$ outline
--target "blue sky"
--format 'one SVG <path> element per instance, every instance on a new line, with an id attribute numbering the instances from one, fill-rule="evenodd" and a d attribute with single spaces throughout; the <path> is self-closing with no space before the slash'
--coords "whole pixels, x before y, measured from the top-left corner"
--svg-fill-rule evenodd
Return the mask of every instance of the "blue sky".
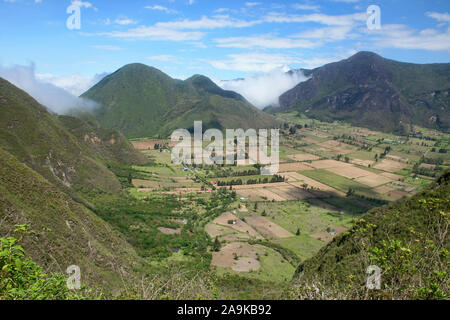
<path id="1" fill-rule="evenodd" d="M 340 60 L 362 50 L 374 51 L 388 58 L 415 63 L 450 62 L 450 0 L 393 0 L 389 1 L 343 0 L 244 1 L 180 0 L 145 0 L 126 1 L 104 0 L 79 1 L 59 0 L 0 0 L 0 66 L 34 64 L 35 72 L 40 79 L 48 81 L 77 93 L 91 84 L 101 74 L 112 72 L 128 63 L 139 62 L 154 66 L 174 77 L 185 78 L 198 73 L 217 79 L 231 79 L 260 73 L 287 64 L 293 68 L 313 68 L 329 62 Z M 81 7 L 81 30 L 69 30 L 65 23 L 70 15 L 66 11 L 71 2 Z M 381 30 L 371 30 L 367 29 L 367 7 L 373 3 L 381 8 Z"/>

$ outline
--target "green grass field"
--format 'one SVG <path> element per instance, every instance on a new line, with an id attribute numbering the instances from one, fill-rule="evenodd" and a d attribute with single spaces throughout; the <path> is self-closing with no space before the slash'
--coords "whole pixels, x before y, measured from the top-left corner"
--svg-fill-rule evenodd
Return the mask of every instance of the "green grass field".
<path id="1" fill-rule="evenodd" d="M 358 194 L 363 195 L 368 197 L 381 198 L 381 196 L 373 191 L 368 187 L 362 184 L 352 180 L 323 169 L 319 169 L 315 170 L 310 170 L 302 171 L 301 174 L 325 184 L 343 192 L 347 192 L 351 188 Z"/>

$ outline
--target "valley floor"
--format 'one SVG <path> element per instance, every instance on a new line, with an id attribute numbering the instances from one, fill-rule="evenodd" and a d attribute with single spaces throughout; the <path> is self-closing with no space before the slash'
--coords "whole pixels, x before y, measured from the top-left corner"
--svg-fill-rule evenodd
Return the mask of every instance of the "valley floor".
<path id="1" fill-rule="evenodd" d="M 132 167 L 132 177 L 127 186 L 127 193 L 138 201 L 166 203 L 165 208 L 148 218 L 138 214 L 129 218 L 125 233 L 129 240 L 152 265 L 180 264 L 194 271 L 202 269 L 214 272 L 223 286 L 222 297 L 239 298 L 279 298 L 290 282 L 299 263 L 313 256 L 337 235 L 347 230 L 364 213 L 372 208 L 415 194 L 431 182 L 435 176 L 449 165 L 449 156 L 435 152 L 437 148 L 448 148 L 449 136 L 445 134 L 440 136 L 424 131 L 415 137 L 400 137 L 338 123 L 329 124 L 285 114 L 287 127 L 282 136 L 280 150 L 280 169 L 277 177 L 261 176 L 254 166 L 188 166 L 176 166 L 171 163 L 169 140 L 138 139 L 132 143 L 153 161 L 153 165 Z M 277 289 L 262 293 L 257 290 L 250 290 L 251 286 L 262 287 L 270 283 Z M 238 284 L 243 278 L 247 280 L 247 290 Z"/>

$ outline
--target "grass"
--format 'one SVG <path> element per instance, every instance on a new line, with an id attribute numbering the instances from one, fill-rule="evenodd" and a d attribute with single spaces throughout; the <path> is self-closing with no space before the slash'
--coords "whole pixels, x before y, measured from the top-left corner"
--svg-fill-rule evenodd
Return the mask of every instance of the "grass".
<path id="1" fill-rule="evenodd" d="M 145 150 L 141 152 L 145 153 L 144 154 L 158 163 L 167 164 L 171 163 L 171 153 L 166 151 L 165 149 L 162 153 L 158 150 Z"/>
<path id="2" fill-rule="evenodd" d="M 142 262 L 133 249 L 117 231 L 112 230 L 111 226 L 81 204 L 77 202 L 54 185 L 50 183 L 39 174 L 20 162 L 0 148 L 0 224 L 0 234 L 5 235 L 12 235 L 18 224 L 25 224 L 29 225 L 28 231 L 20 235 L 20 243 L 25 249 L 27 254 L 36 262 L 43 266 L 46 272 L 63 272 L 69 265 L 76 264 L 83 270 L 83 281 L 95 288 L 100 283 L 104 283 L 104 289 L 119 288 L 122 284 L 119 275 L 115 272 L 116 268 L 122 268 L 132 275 L 135 267 L 139 266 Z"/>
<path id="3" fill-rule="evenodd" d="M 283 145 L 281 145 L 279 149 L 279 159 L 282 160 L 288 160 L 292 161 L 293 160 L 289 158 L 288 155 L 301 153 L 300 152 L 298 149 L 296 149 Z"/>
<path id="4" fill-rule="evenodd" d="M 376 152 L 370 151 L 358 150 L 358 151 L 345 155 L 352 159 L 354 159 L 369 160 L 374 161 L 375 159 Z"/>
<path id="5" fill-rule="evenodd" d="M 338 190 L 346 193 L 350 188 L 354 190 L 357 194 L 363 195 L 369 197 L 379 198 L 380 197 L 377 193 L 373 192 L 370 188 L 362 184 L 355 181 L 336 174 L 331 172 L 324 169 L 319 169 L 315 170 L 310 170 L 302 171 L 301 173 L 306 176 L 313 179 L 325 184 Z"/>
<path id="6" fill-rule="evenodd" d="M 425 190 L 409 199 L 400 201 L 372 210 L 359 219 L 349 231 L 340 235 L 325 247 L 316 255 L 302 264 L 298 270 L 298 275 L 302 275 L 299 285 L 310 283 L 320 278 L 320 284 L 338 286 L 339 292 L 349 299 L 448 299 L 449 294 L 448 281 L 448 250 L 449 242 L 445 232 L 438 231 L 448 229 L 448 215 L 450 203 L 448 196 L 450 185 L 450 174 L 448 171 Z M 367 291 L 360 284 L 367 280 L 366 269 L 368 265 L 376 265 L 383 270 L 382 280 L 383 284 L 380 290 Z"/>
<path id="7" fill-rule="evenodd" d="M 298 228 L 300 228 L 302 234 L 309 234 L 326 230 L 327 227 L 348 226 L 350 221 L 354 217 L 351 215 L 332 215 L 329 210 L 316 206 L 310 204 L 304 201 L 289 201 L 285 202 L 268 202 L 260 203 L 258 209 L 258 214 L 259 216 L 264 209 L 267 215 L 266 218 L 274 222 L 293 234 L 296 234 Z"/>
<path id="8" fill-rule="evenodd" d="M 301 236 L 271 240 L 271 242 L 275 243 L 284 247 L 292 251 L 303 261 L 313 256 L 326 244 L 324 242 L 306 235 L 299 235 Z"/>

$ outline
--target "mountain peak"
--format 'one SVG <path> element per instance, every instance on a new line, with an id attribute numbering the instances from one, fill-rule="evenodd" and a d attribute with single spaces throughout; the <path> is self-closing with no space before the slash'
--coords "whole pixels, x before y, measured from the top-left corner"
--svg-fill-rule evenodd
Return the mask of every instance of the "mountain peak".
<path id="1" fill-rule="evenodd" d="M 128 137 L 147 137 L 157 135 L 168 136 L 175 128 L 190 128 L 195 120 L 202 119 L 206 127 L 267 128 L 277 125 L 275 118 L 264 113 L 250 104 L 240 95 L 232 91 L 223 90 L 207 77 L 202 75 L 195 75 L 184 81 L 174 79 L 155 68 L 138 63 L 125 66 L 101 81 L 82 95 L 100 104 L 100 108 L 94 110 L 94 114 L 99 123 L 105 128 L 118 129 L 125 133 Z"/>
<path id="2" fill-rule="evenodd" d="M 160 70 L 154 67 L 146 65 L 147 64 L 137 63 L 132 63 L 124 66 L 117 70 L 115 73 L 135 73 L 152 74 L 159 75 L 165 77 L 170 78 L 169 76 Z"/>
<path id="3" fill-rule="evenodd" d="M 346 60 L 349 63 L 367 63 L 381 61 L 385 60 L 384 58 L 377 54 L 369 51 L 361 51 L 353 55 Z"/>
<path id="4" fill-rule="evenodd" d="M 421 65 L 400 62 L 384 58 L 373 52 L 361 51 L 347 59 L 341 61 L 328 64 L 313 70 L 311 79 L 301 83 L 279 97 L 281 109 L 286 110 L 294 108 L 301 112 L 307 112 L 310 117 L 328 121 L 337 120 L 346 120 L 355 125 L 367 127 L 389 132 L 396 130 L 401 133 L 408 129 L 408 124 L 414 124 L 426 127 L 448 130 L 450 119 L 448 111 L 449 101 L 448 89 L 450 85 L 447 75 L 450 70 L 450 64 L 429 65 Z"/>
<path id="5" fill-rule="evenodd" d="M 218 95 L 227 98 L 229 98 L 241 101 L 245 100 L 241 95 L 233 91 L 228 91 L 221 88 L 208 77 L 201 75 L 197 74 L 184 81 L 191 84 L 198 90 L 206 92 L 206 93 Z"/>

